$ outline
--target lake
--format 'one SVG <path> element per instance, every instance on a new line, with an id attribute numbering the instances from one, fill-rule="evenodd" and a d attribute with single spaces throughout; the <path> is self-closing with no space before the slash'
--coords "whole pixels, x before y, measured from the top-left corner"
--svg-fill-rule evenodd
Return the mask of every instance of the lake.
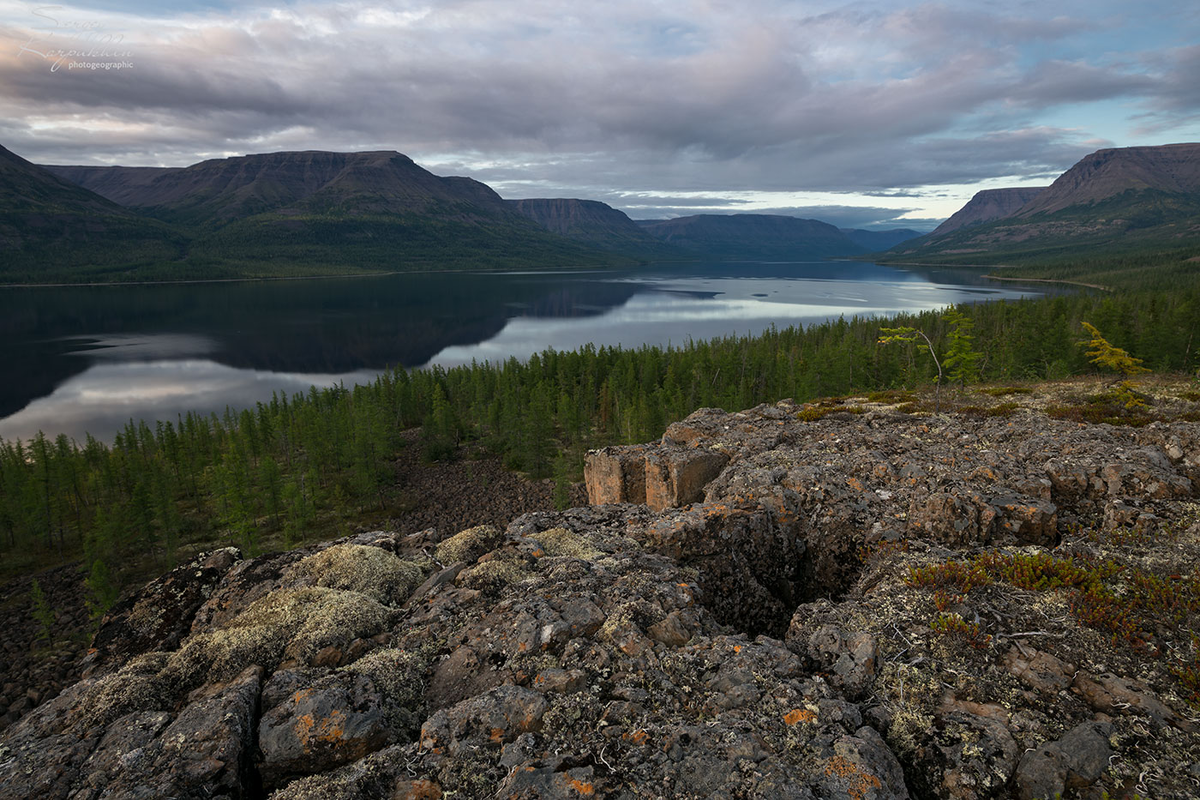
<path id="1" fill-rule="evenodd" d="M 939 308 L 953 303 L 1042 295 L 1051 289 L 988 280 L 967 271 L 903 269 L 861 262 L 655 264 L 623 271 L 413 274 L 334 279 L 198 284 L 0 289 L 0 439 L 27 439 L 40 429 L 52 436 L 63 433 L 81 442 L 85 432 L 108 442 L 129 419 L 171 420 L 188 411 L 223 413 L 226 407 L 252 407 L 277 392 L 295 393 L 314 385 L 366 382 L 390 366 L 458 365 L 473 361 L 520 359 L 547 348 L 572 349 L 590 342 L 600 345 L 664 345 L 837 318 Z"/>

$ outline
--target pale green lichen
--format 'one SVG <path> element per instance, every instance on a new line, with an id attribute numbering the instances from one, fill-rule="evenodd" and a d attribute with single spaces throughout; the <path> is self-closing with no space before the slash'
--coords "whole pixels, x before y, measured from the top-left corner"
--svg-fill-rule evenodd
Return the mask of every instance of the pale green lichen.
<path id="1" fill-rule="evenodd" d="M 100 679 L 85 695 L 83 718 L 88 726 L 108 723 L 128 713 L 158 709 L 170 706 L 174 699 L 169 681 L 164 678 L 162 671 L 169 658 L 168 653 L 152 652 L 134 658 L 117 672 Z"/>
<path id="2" fill-rule="evenodd" d="M 370 678 L 385 700 L 385 712 L 393 728 L 404 738 L 414 738 L 426 716 L 425 698 L 426 686 L 425 676 L 430 660 L 430 653 L 425 650 L 411 651 L 389 648 L 374 651 L 342 669 L 346 672 L 363 675 Z"/>
<path id="3" fill-rule="evenodd" d="M 557 527 L 536 534 L 536 538 L 546 556 L 564 556 L 587 561 L 591 561 L 601 556 L 602 552 L 594 547 L 588 539 L 565 528 Z"/>
<path id="4" fill-rule="evenodd" d="M 473 562 L 485 553 L 497 546 L 502 541 L 502 534 L 495 526 L 483 525 L 462 531 L 442 542 L 436 548 L 435 557 L 443 566 L 463 561 Z"/>
<path id="5" fill-rule="evenodd" d="M 248 666 L 256 664 L 272 670 L 286 657 L 307 664 L 320 649 L 330 645 L 344 645 L 353 639 L 372 636 L 383 630 L 391 620 L 391 611 L 363 593 L 320 587 L 303 587 L 278 590 L 254 602 L 225 628 L 192 637 L 171 659 L 170 668 L 184 685 L 230 680 Z"/>
<path id="6" fill-rule="evenodd" d="M 533 576 L 521 563 L 509 560 L 495 559 L 477 565 L 465 571 L 460 575 L 459 584 L 466 588 L 484 590 L 498 590 L 506 586 L 519 583 Z"/>
<path id="7" fill-rule="evenodd" d="M 291 577 L 310 577 L 316 586 L 358 592 L 382 603 L 394 605 L 403 603 L 423 580 L 426 574 L 420 567 L 381 548 L 354 544 L 334 545 L 293 565 L 289 572 Z"/>

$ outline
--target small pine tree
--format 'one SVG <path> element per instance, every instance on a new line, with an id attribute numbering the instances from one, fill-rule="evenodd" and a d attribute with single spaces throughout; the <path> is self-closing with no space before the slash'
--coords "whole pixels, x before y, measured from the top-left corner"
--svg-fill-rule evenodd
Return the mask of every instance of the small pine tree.
<path id="1" fill-rule="evenodd" d="M 85 582 L 88 592 L 86 602 L 92 622 L 98 622 L 103 616 L 115 603 L 119 595 L 119 590 L 112 580 L 108 567 L 102 559 L 96 559 L 93 563 L 89 576 Z"/>
<path id="2" fill-rule="evenodd" d="M 47 643 L 51 640 L 54 625 L 57 621 L 57 614 L 50 605 L 38 581 L 33 579 L 30 592 L 33 619 L 39 624 L 37 638 Z"/>
<path id="3" fill-rule="evenodd" d="M 957 310 L 951 309 L 942 316 L 952 325 L 947 338 L 948 342 L 944 364 L 950 382 L 965 386 L 968 381 L 979 380 L 979 362 L 983 355 L 973 348 L 973 333 L 974 321 Z"/>
<path id="4" fill-rule="evenodd" d="M 1128 352 L 1109 343 L 1093 325 L 1085 321 L 1081 323 L 1092 339 L 1080 343 L 1088 346 L 1087 356 L 1093 364 L 1119 373 L 1124 380 L 1118 379 L 1114 394 L 1116 399 L 1123 404 L 1127 411 L 1134 411 L 1145 407 L 1144 396 L 1138 394 L 1131 379 L 1134 374 L 1146 373 L 1151 371 L 1142 365 L 1142 359 L 1132 357 Z"/>
<path id="5" fill-rule="evenodd" d="M 1111 345 L 1093 325 L 1085 321 L 1081 323 L 1092 338 L 1088 341 L 1079 344 L 1086 344 L 1089 348 L 1086 354 L 1091 362 L 1103 368 L 1117 372 L 1126 379 L 1136 374 L 1149 372 L 1150 370 L 1142 365 L 1142 359 L 1132 357 L 1126 350 Z"/>

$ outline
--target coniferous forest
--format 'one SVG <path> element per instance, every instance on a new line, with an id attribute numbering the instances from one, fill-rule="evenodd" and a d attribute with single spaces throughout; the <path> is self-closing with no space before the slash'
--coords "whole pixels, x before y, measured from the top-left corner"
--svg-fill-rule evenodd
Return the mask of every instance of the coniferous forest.
<path id="1" fill-rule="evenodd" d="M 703 406 L 739 409 L 788 397 L 798 400 L 928 385 L 939 373 L 923 342 L 880 344 L 881 327 L 911 327 L 927 335 L 952 380 L 1011 381 L 1060 378 L 1096 371 L 1086 355 L 1084 321 L 1156 371 L 1197 373 L 1200 363 L 1200 287 L 1174 292 L 1085 293 L 1037 299 L 960 305 L 956 313 L 932 312 L 881 319 L 854 318 L 668 348 L 548 350 L 523 361 L 383 373 L 370 385 L 317 389 L 216 416 L 187 415 L 173 423 L 129 423 L 112 444 L 38 436 L 30 442 L 0 442 L 0 558 L 8 575 L 81 557 L 95 613 L 111 605 L 126 583 L 168 567 L 200 548 L 235 544 L 249 551 L 340 533 L 350 519 L 397 510 L 394 457 L 400 447 L 417 445 L 403 432 L 421 426 L 420 445 L 430 460 L 454 458 L 465 442 L 485 447 L 533 478 L 553 477 L 560 489 L 579 477 L 587 448 L 656 439 L 668 424 Z"/>

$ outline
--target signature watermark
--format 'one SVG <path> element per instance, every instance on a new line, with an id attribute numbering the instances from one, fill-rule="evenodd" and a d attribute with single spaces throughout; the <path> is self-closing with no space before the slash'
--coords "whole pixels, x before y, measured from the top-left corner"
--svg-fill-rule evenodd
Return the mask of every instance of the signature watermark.
<path id="1" fill-rule="evenodd" d="M 64 69 L 71 71 L 104 71 L 133 69 L 132 53 L 124 43 L 124 34 L 105 30 L 100 22 L 89 20 L 68 19 L 62 14 L 63 6 L 42 6 L 32 9 L 31 13 L 43 21 L 42 25 L 19 50 L 18 57 L 39 57 L 50 63 L 49 71 L 54 72 Z"/>

